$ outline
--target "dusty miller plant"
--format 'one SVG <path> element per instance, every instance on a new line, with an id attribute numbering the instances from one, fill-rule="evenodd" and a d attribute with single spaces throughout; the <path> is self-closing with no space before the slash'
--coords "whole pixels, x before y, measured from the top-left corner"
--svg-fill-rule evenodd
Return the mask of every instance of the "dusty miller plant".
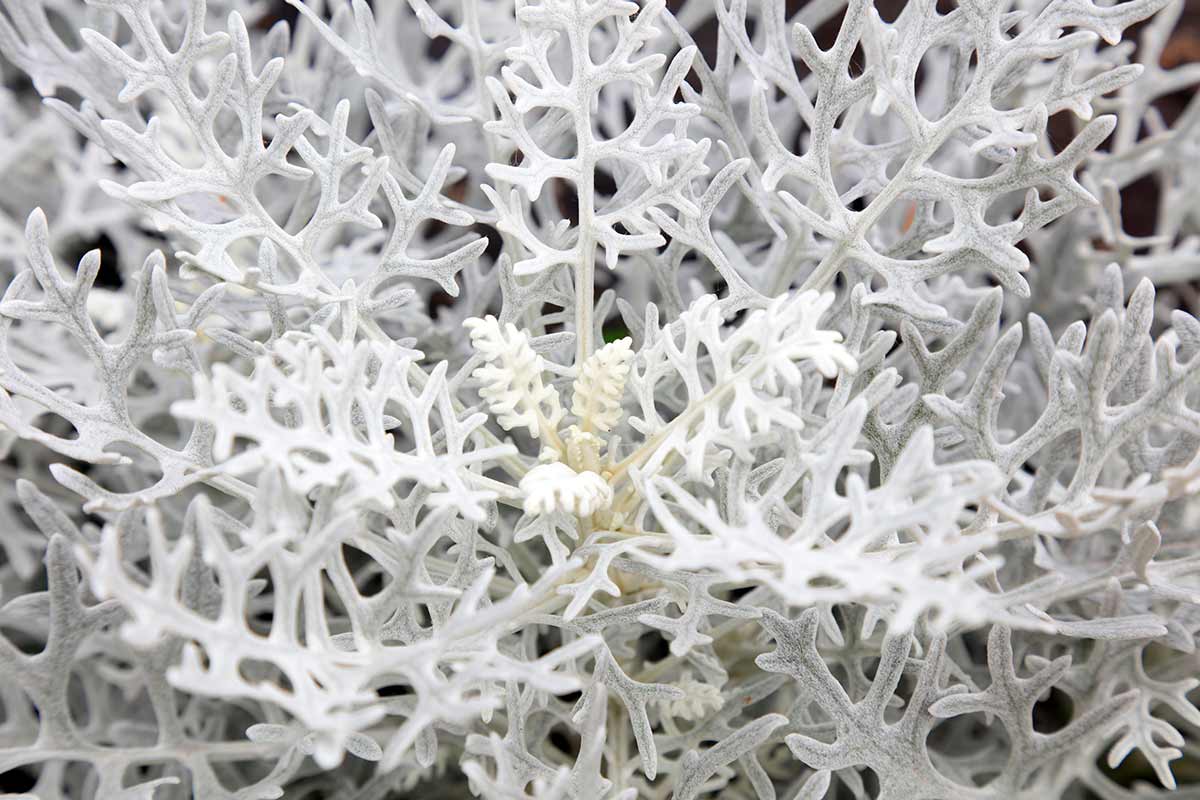
<path id="1" fill-rule="evenodd" d="M 1200 64 L 1165 65 L 1164 52 L 1184 6 L 1180 0 L 849 0 L 687 0 L 321 0 L 0 0 L 0 278 L 0 548 L 0 796 L 44 800 L 517 798 L 999 799 L 1196 797 L 1200 616 L 1200 322 L 1195 316 L 1200 234 Z M 1135 206 L 1152 229 L 1125 224 Z"/>

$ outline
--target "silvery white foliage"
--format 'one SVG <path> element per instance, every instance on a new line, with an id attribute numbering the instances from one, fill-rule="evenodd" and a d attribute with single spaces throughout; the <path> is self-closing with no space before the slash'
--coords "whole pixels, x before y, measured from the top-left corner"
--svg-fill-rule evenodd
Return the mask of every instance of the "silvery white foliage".
<path id="1" fill-rule="evenodd" d="M 647 320 L 644 344 L 635 362 L 629 385 L 640 406 L 640 417 L 631 418 L 631 425 L 647 442 L 640 454 L 631 455 L 631 465 L 645 471 L 660 471 L 672 456 L 683 459 L 689 478 L 702 478 L 711 447 L 737 452 L 774 428 L 801 430 L 804 425 L 795 393 L 800 389 L 806 373 L 832 378 L 840 371 L 853 372 L 857 366 L 851 354 L 839 344 L 841 334 L 817 327 L 834 296 L 807 292 L 778 297 L 764 308 L 754 310 L 730 333 L 725 332 L 717 298 L 711 294 L 698 299 L 670 328 L 658 329 L 652 318 Z M 665 419 L 657 409 L 667 404 L 671 418 Z M 677 340 L 674 327 L 680 328 L 681 336 Z"/>
<path id="2" fill-rule="evenodd" d="M 795 476 L 810 481 L 812 493 L 807 511 L 794 530 L 783 521 L 772 525 L 770 504 L 750 506 L 741 522 L 725 521 L 715 505 L 704 506 L 668 478 L 655 478 L 647 493 L 654 513 L 674 540 L 670 552 L 657 563 L 668 568 L 714 571 L 729 580 L 767 586 L 782 599 L 795 606 L 855 599 L 889 610 L 890 626 L 906 631 L 924 611 L 934 611 L 939 625 L 951 619 L 972 623 L 1005 617 L 1002 599 L 980 587 L 979 578 L 1000 565 L 976 557 L 996 541 L 986 534 L 959 535 L 964 505 L 1001 489 L 1001 481 L 993 466 L 986 462 L 965 462 L 939 467 L 932 461 L 932 434 L 925 428 L 909 443 L 886 483 L 868 490 L 859 474 L 850 472 L 844 476 L 845 497 L 837 489 L 839 474 L 852 454 L 827 451 L 851 446 L 867 409 L 857 401 L 834 424 L 835 431 L 813 445 L 813 472 Z M 889 508 L 888 517 L 879 517 L 877 508 Z"/>
<path id="3" fill-rule="evenodd" d="M 504 445 L 488 446 L 475 431 L 486 420 L 482 413 L 461 418 L 446 387 L 444 362 L 428 375 L 414 365 L 422 354 L 394 343 L 378 344 L 335 339 L 319 326 L 310 334 L 291 332 L 279 338 L 265 354 L 256 359 L 252 379 L 222 363 L 214 366 L 210 377 L 198 375 L 193 398 L 171 406 L 174 416 L 213 426 L 213 457 L 228 475 L 278 468 L 287 484 L 306 495 L 320 487 L 336 487 L 365 508 L 388 509 L 394 505 L 397 483 L 419 483 L 421 502 L 435 508 L 454 502 L 465 517 L 478 521 L 486 515 L 481 502 L 493 498 L 479 473 L 486 464 L 515 451 Z M 237 441 L 256 443 L 234 455 Z M 397 430 L 404 444 L 397 447 Z"/>
<path id="4" fill-rule="evenodd" d="M 533 349 L 526 334 L 510 323 L 502 328 L 494 316 L 483 319 L 471 318 L 464 325 L 470 330 L 472 347 L 487 363 L 474 372 L 474 377 L 481 382 L 480 394 L 488 403 L 489 410 L 504 431 L 524 426 L 533 438 L 544 437 L 551 440 L 555 437 L 557 426 L 563 415 L 558 395 L 554 388 L 543 383 L 544 361 Z"/>
<path id="5" fill-rule="evenodd" d="M 583 423 L 585 431 L 592 426 L 599 432 L 608 432 L 618 425 L 622 417 L 622 400 L 633 356 L 630 338 L 623 338 L 605 344 L 594 353 L 581 366 L 573 384 L 571 412 Z"/>
<path id="6" fill-rule="evenodd" d="M 1200 324 L 1196 312 L 1200 68 L 1179 61 L 1183 0 L 882 0 L 630 2 L 626 0 L 0 0 L 0 277 L 0 553 L 0 796 L 85 799 L 681 798 L 1139 798 L 1195 795 L 1200 581 Z"/>

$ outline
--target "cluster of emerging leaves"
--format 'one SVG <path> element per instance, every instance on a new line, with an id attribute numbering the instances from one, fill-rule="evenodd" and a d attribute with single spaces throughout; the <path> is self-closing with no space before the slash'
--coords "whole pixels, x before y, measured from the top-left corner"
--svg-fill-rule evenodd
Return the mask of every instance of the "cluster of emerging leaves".
<path id="1" fill-rule="evenodd" d="M 1012 800 L 1198 796 L 1200 578 L 1200 162 L 1200 66 L 1166 58 L 1183 0 L 813 0 L 647 0 L 0 0 L 0 453 L 0 797 L 85 800 L 396 798 Z"/>

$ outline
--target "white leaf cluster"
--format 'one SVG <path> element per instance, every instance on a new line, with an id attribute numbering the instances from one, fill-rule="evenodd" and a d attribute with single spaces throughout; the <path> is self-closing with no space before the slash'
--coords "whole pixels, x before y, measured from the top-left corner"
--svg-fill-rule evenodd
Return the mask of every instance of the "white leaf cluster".
<path id="1" fill-rule="evenodd" d="M 471 333 L 471 345 L 487 362 L 472 374 L 481 383 L 480 394 L 487 402 L 489 410 L 504 431 L 525 426 L 530 436 L 537 438 L 544 432 L 554 431 L 563 415 L 556 389 L 543 383 L 544 360 L 533 351 L 527 335 L 510 323 L 502 327 L 493 316 L 482 319 L 472 318 L 464 323 Z"/>
<path id="2" fill-rule="evenodd" d="M 577 472 L 562 462 L 551 462 L 533 467 L 521 480 L 520 487 L 526 494 L 524 509 L 527 513 L 535 515 L 566 512 L 579 516 L 586 517 L 609 506 L 613 498 L 612 489 L 602 476 L 592 471 Z"/>
<path id="3" fill-rule="evenodd" d="M 1196 13 L 1184 0 L 230 0 L 0 0 L 0 717 L 0 796 L 52 800 L 378 800 L 413 797 L 563 800 L 1149 800 L 1196 796 L 1200 701 L 1200 91 Z"/>
<path id="4" fill-rule="evenodd" d="M 606 344 L 591 355 L 582 365 L 574 382 L 571 411 L 581 422 L 584 432 L 592 428 L 601 433 L 611 432 L 621 421 L 623 414 L 622 403 L 623 395 L 633 357 L 632 343 L 629 338 L 623 338 Z"/>

